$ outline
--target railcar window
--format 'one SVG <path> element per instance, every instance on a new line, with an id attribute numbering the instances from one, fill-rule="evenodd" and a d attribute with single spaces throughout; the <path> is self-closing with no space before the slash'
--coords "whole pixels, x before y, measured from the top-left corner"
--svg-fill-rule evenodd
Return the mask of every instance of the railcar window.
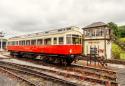
<path id="1" fill-rule="evenodd" d="M 81 44 L 81 37 L 78 35 L 72 35 L 72 40 L 73 44 Z"/>
<path id="2" fill-rule="evenodd" d="M 12 40 L 11 45 L 13 45 L 13 41 Z"/>
<path id="3" fill-rule="evenodd" d="M 12 44 L 13 46 L 13 41 L 11 42 Z"/>
<path id="4" fill-rule="evenodd" d="M 71 28 L 67 28 L 67 30 L 71 30 Z"/>
<path id="5" fill-rule="evenodd" d="M 21 41 L 19 41 L 19 45 L 21 45 Z"/>
<path id="6" fill-rule="evenodd" d="M 82 38 L 80 35 L 71 34 L 67 34 L 66 37 L 66 43 L 69 44 L 81 44 Z"/>
<path id="7" fill-rule="evenodd" d="M 10 45 L 10 42 L 6 43 L 9 45 Z"/>
<path id="8" fill-rule="evenodd" d="M 17 40 L 17 46 L 19 42 Z"/>
<path id="9" fill-rule="evenodd" d="M 54 44 L 57 44 L 57 38 L 54 38 L 53 41 Z"/>
<path id="10" fill-rule="evenodd" d="M 15 45 L 18 45 L 18 41 L 15 41 Z"/>
<path id="11" fill-rule="evenodd" d="M 16 42 L 12 41 L 12 45 L 15 45 L 15 43 Z"/>
<path id="12" fill-rule="evenodd" d="M 66 44 L 71 44 L 72 42 L 71 38 L 72 40 L 71 34 L 67 34 L 66 37 Z"/>
<path id="13" fill-rule="evenodd" d="M 30 40 L 26 40 L 26 45 L 30 45 Z"/>
<path id="14" fill-rule="evenodd" d="M 38 39 L 37 41 L 37 45 L 42 45 L 43 43 L 43 39 Z"/>
<path id="15" fill-rule="evenodd" d="M 63 44 L 64 42 L 64 38 L 63 37 L 59 37 L 59 44 Z"/>
<path id="16" fill-rule="evenodd" d="M 22 41 L 22 45 L 25 45 L 25 41 Z"/>
<path id="17" fill-rule="evenodd" d="M 46 38 L 48 39 L 44 39 L 44 44 L 47 45 L 51 45 L 51 38 Z"/>
<path id="18" fill-rule="evenodd" d="M 12 45 L 12 41 L 11 40 L 10 45 Z"/>
<path id="19" fill-rule="evenodd" d="M 23 41 L 21 41 L 21 45 L 23 45 Z"/>
<path id="20" fill-rule="evenodd" d="M 36 45 L 36 40 L 31 40 L 31 45 Z"/>
<path id="21" fill-rule="evenodd" d="M 8 42 L 8 45 L 11 45 L 11 42 Z"/>

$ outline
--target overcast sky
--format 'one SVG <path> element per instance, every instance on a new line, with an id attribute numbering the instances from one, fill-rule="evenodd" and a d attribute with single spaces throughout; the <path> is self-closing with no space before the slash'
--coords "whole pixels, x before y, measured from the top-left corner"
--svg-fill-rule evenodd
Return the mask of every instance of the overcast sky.
<path id="1" fill-rule="evenodd" d="M 102 21 L 107 23 L 111 21 L 116 23 L 120 25 L 125 25 L 125 0 L 0 0 L 0 31 L 6 32 L 8 36 L 12 36 L 30 33 L 39 32 L 52 29 L 56 29 L 61 27 L 74 26 L 78 26 L 83 27 L 94 22 Z"/>

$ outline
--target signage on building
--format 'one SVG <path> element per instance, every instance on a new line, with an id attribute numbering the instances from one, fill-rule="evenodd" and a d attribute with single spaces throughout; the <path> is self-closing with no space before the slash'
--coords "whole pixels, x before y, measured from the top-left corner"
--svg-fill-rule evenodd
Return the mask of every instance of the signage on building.
<path id="1" fill-rule="evenodd" d="M 87 43 L 92 44 L 98 44 L 100 42 L 98 41 L 90 41 Z"/>

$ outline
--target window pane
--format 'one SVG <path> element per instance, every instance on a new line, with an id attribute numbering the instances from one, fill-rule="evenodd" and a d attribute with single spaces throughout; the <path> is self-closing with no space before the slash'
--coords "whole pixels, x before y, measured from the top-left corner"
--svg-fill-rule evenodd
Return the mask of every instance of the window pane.
<path id="1" fill-rule="evenodd" d="M 59 37 L 59 44 L 63 44 L 63 40 L 64 41 L 63 37 Z"/>
<path id="2" fill-rule="evenodd" d="M 73 39 L 73 44 L 79 44 L 80 41 L 79 38 L 74 38 L 73 36 L 72 41 Z"/>
<path id="3" fill-rule="evenodd" d="M 36 45 L 36 40 L 31 40 L 31 45 Z"/>
<path id="4" fill-rule="evenodd" d="M 81 37 L 78 35 L 72 35 L 72 41 L 73 43 L 71 44 L 81 44 Z"/>
<path id="5" fill-rule="evenodd" d="M 19 45 L 21 45 L 21 41 L 19 41 Z"/>
<path id="6" fill-rule="evenodd" d="M 51 45 L 51 38 L 46 38 L 48 39 L 44 39 L 44 44 L 47 45 Z"/>
<path id="7" fill-rule="evenodd" d="M 66 44 L 71 44 L 71 37 L 66 37 Z"/>
<path id="8" fill-rule="evenodd" d="M 22 45 L 25 45 L 25 41 L 22 41 Z"/>
<path id="9" fill-rule="evenodd" d="M 57 44 L 57 38 L 54 38 L 53 41 L 54 44 Z"/>
<path id="10" fill-rule="evenodd" d="M 38 45 L 42 45 L 43 43 L 43 39 L 38 39 L 37 42 Z"/>
<path id="11" fill-rule="evenodd" d="M 104 29 L 97 29 L 96 32 L 96 36 L 104 36 Z"/>
<path id="12" fill-rule="evenodd" d="M 16 41 L 15 45 L 18 45 L 18 41 Z"/>
<path id="13" fill-rule="evenodd" d="M 67 34 L 66 37 L 66 44 L 73 44 L 71 43 L 72 37 L 71 39 L 72 34 Z"/>
<path id="14" fill-rule="evenodd" d="M 30 40 L 26 40 L 26 45 L 30 45 Z"/>

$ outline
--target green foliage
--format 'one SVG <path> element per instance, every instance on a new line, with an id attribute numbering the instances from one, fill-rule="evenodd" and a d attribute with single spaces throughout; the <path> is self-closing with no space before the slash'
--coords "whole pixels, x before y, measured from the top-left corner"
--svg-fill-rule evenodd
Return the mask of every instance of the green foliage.
<path id="1" fill-rule="evenodd" d="M 125 43 L 125 38 L 120 38 L 119 41 Z"/>
<path id="2" fill-rule="evenodd" d="M 112 22 L 110 22 L 109 24 L 108 22 L 109 29 L 110 27 L 113 31 L 113 33 L 116 37 L 120 37 L 119 30 L 117 24 L 116 24 Z"/>
<path id="3" fill-rule="evenodd" d="M 121 53 L 125 53 L 125 51 L 122 50 L 117 44 L 113 43 L 112 46 L 112 53 L 115 59 L 120 59 L 120 55 Z"/>
<path id="4" fill-rule="evenodd" d="M 121 59 L 125 60 L 125 53 L 120 53 L 120 59 Z"/>
<path id="5" fill-rule="evenodd" d="M 119 30 L 120 37 L 125 37 L 125 24 L 124 26 L 119 26 L 119 28 L 118 26 Z"/>

